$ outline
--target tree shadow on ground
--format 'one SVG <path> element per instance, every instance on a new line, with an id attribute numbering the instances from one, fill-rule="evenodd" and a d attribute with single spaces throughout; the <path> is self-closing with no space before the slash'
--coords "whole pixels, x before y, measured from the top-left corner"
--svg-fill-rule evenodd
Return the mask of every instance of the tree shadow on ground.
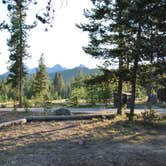
<path id="1" fill-rule="evenodd" d="M 27 134 L 20 136 L 16 137 L 12 137 L 3 139 L 0 140 L 0 144 L 1 146 L 1 142 L 8 141 L 14 141 L 19 140 L 24 138 L 28 138 L 33 136 L 34 137 L 39 135 L 40 134 L 47 134 L 55 132 L 59 130 L 69 129 L 70 128 L 75 127 L 75 125 L 69 125 L 71 126 L 67 126 L 63 128 L 51 130 L 44 131 L 36 132 L 32 134 Z"/>
<path id="2" fill-rule="evenodd" d="M 36 130 L 29 132 L 29 130 L 23 134 L 0 140 L 0 165 L 21 166 L 94 166 L 134 166 L 157 166 L 155 165 L 165 166 L 166 161 L 165 157 L 166 151 L 161 147 L 165 144 L 164 137 L 157 141 L 158 136 L 164 136 L 164 134 L 155 131 L 157 130 L 146 128 L 139 124 L 130 124 L 125 121 L 119 121 L 115 122 L 107 121 L 93 121 L 69 122 L 63 122 L 65 126 L 61 125 L 58 127 L 49 127 L 46 122 L 41 126 L 43 129 L 37 132 Z M 34 127 L 36 126 L 40 128 L 40 123 L 30 124 L 24 127 Z M 16 133 L 19 127 L 15 127 Z M 2 150 L 2 146 L 7 148 Z"/>

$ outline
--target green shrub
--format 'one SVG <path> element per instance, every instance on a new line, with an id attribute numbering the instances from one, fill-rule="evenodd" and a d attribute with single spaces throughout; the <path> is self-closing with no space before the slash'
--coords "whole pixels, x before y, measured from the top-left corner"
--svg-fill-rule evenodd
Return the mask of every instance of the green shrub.
<path id="1" fill-rule="evenodd" d="M 48 110 L 52 108 L 52 103 L 47 101 L 44 101 L 43 104 L 43 108 L 45 112 L 50 111 Z"/>
<path id="2" fill-rule="evenodd" d="M 6 108 L 8 106 L 5 104 L 1 104 L 0 108 L 1 107 L 2 108 Z"/>
<path id="3" fill-rule="evenodd" d="M 159 114 L 156 114 L 158 113 L 154 110 L 150 109 L 151 110 L 144 110 L 146 111 L 141 113 L 142 115 L 143 121 L 145 125 L 148 124 L 154 125 L 160 118 L 159 119 Z"/>
<path id="4" fill-rule="evenodd" d="M 125 104 L 122 106 L 122 110 L 125 111 L 127 110 L 127 104 Z"/>
<path id="5" fill-rule="evenodd" d="M 45 95 L 47 96 L 44 96 L 42 107 L 43 107 L 45 112 L 50 111 L 48 110 L 52 108 L 52 102 L 48 101 L 50 100 L 49 96 Z"/>
<path id="6" fill-rule="evenodd" d="M 28 112 L 30 107 L 31 107 L 31 104 L 27 98 L 24 98 L 23 101 L 23 105 L 25 109 L 26 112 Z"/>

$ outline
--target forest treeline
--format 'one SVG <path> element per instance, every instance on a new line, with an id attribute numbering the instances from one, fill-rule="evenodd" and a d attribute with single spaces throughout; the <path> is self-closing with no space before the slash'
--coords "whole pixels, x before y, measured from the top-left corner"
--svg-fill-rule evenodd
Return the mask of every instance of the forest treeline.
<path id="1" fill-rule="evenodd" d="M 114 98 L 114 93 L 117 92 L 118 86 L 118 80 L 114 77 L 105 78 L 106 77 L 102 68 L 100 73 L 96 71 L 96 74 L 85 74 L 78 70 L 77 75 L 67 82 L 62 77 L 61 73 L 55 72 L 54 74 L 54 78 L 51 80 L 46 71 L 46 67 L 44 63 L 44 59 L 43 54 L 39 61 L 38 67 L 33 75 L 27 75 L 25 80 L 24 87 L 23 108 L 26 105 L 28 100 L 30 101 L 28 107 L 43 106 L 43 102 L 49 102 L 62 99 L 67 99 L 69 105 L 78 106 L 83 103 L 82 102 L 92 106 L 96 104 L 103 104 L 106 106 L 113 106 Z M 0 102 L 3 103 L 11 101 L 17 102 L 18 100 L 17 91 L 11 87 L 11 84 L 9 84 L 7 79 L 5 79 L 0 81 Z M 137 84 L 136 94 L 136 98 L 144 100 L 148 96 L 149 92 L 148 85 L 144 86 L 140 80 Z M 126 81 L 123 85 L 123 92 L 130 92 L 131 87 L 131 83 Z M 157 89 L 152 94 L 157 94 Z"/>

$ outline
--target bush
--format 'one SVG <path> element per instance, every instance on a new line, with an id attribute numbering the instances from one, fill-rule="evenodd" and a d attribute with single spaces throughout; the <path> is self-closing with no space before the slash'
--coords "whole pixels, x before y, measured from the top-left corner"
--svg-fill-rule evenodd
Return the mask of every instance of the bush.
<path id="1" fill-rule="evenodd" d="M 50 97 L 47 95 L 45 95 L 42 100 L 43 100 L 42 106 L 45 112 L 50 111 L 48 110 L 52 108 L 52 103 L 48 100 L 50 100 Z"/>
<path id="2" fill-rule="evenodd" d="M 74 106 L 78 106 L 80 104 L 79 101 L 78 97 L 76 96 L 72 96 L 71 98 L 70 96 L 69 103 L 70 105 Z"/>
<path id="3" fill-rule="evenodd" d="M 25 109 L 26 112 L 28 112 L 30 107 L 31 107 L 31 104 L 27 98 L 24 98 L 23 101 L 23 105 Z"/>
<path id="4" fill-rule="evenodd" d="M 8 106 L 5 104 L 1 104 L 0 108 L 1 107 L 2 108 L 6 108 Z"/>
<path id="5" fill-rule="evenodd" d="M 50 111 L 48 110 L 52 108 L 52 103 L 47 101 L 44 101 L 42 106 L 45 112 Z"/>
<path id="6" fill-rule="evenodd" d="M 148 124 L 154 125 L 159 119 L 159 114 L 156 114 L 158 113 L 154 110 L 150 109 L 151 110 L 146 110 L 146 111 L 141 113 L 142 115 L 143 121 L 145 125 Z"/>

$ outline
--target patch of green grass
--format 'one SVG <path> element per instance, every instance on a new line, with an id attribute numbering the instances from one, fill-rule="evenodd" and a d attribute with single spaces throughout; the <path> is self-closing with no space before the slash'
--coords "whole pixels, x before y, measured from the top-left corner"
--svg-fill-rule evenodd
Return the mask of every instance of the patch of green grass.
<path id="1" fill-rule="evenodd" d="M 129 130 L 124 130 L 120 131 L 121 134 L 127 136 L 128 136 L 134 133 L 133 131 Z"/>
<path id="2" fill-rule="evenodd" d="M 149 134 L 154 135 L 156 135 L 160 133 L 156 130 L 151 130 L 150 129 Z"/>
<path id="3" fill-rule="evenodd" d="M 124 127 L 133 128 L 135 125 L 135 121 L 126 121 L 123 125 Z"/>
<path id="4" fill-rule="evenodd" d="M 145 139 L 144 136 L 138 135 L 133 139 L 137 141 L 140 140 L 144 140 Z"/>
<path id="5" fill-rule="evenodd" d="M 134 140 L 133 139 L 126 141 L 131 144 L 135 144 L 139 141 L 138 140 Z"/>
<path id="6" fill-rule="evenodd" d="M 164 119 L 160 119 L 157 124 L 160 126 L 162 126 L 166 127 L 166 118 L 162 118 Z"/>
<path id="7" fill-rule="evenodd" d="M 100 122 L 104 120 L 105 119 L 104 115 L 103 118 L 94 118 L 90 119 L 93 120 L 91 121 L 95 123 L 96 122 Z"/>
<path id="8" fill-rule="evenodd" d="M 108 125 L 103 128 L 106 130 L 116 131 L 117 129 L 113 126 L 112 125 L 112 124 Z"/>

